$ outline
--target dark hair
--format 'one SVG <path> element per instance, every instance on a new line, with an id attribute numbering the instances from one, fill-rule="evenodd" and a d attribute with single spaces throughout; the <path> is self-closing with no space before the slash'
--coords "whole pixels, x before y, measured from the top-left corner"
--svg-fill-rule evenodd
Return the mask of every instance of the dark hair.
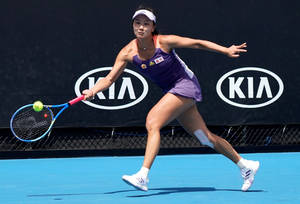
<path id="1" fill-rule="evenodd" d="M 135 12 L 139 10 L 147 10 L 153 13 L 156 17 L 157 20 L 157 16 L 156 13 L 153 8 L 147 6 L 141 5 L 139 6 L 138 7 Z M 156 25 L 158 23 L 153 22 L 153 23 L 155 27 L 154 32 L 153 30 L 152 35 L 158 35 L 159 33 L 159 32 Z"/>

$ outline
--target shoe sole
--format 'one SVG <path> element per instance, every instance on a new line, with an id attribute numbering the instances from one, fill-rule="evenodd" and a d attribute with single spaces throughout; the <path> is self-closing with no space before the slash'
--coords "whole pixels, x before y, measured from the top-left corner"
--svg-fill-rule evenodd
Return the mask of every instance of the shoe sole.
<path id="1" fill-rule="evenodd" d="M 121 179 L 127 184 L 133 187 L 138 190 L 145 191 L 145 192 L 149 190 L 143 189 L 133 184 L 127 180 L 123 178 Z"/>

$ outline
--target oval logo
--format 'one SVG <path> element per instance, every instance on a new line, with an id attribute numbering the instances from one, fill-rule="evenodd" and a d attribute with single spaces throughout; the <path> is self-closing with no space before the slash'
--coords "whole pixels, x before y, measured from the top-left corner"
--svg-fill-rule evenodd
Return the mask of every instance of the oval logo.
<path id="1" fill-rule="evenodd" d="M 246 108 L 257 108 L 266 106 L 271 104 L 275 102 L 282 95 L 284 88 L 283 83 L 279 76 L 272 72 L 268 70 L 262 68 L 252 67 L 246 67 L 233 70 L 227 73 L 220 78 L 217 83 L 216 88 L 217 93 L 222 100 L 229 104 L 237 107 Z"/>
<path id="2" fill-rule="evenodd" d="M 148 84 L 146 80 L 139 74 L 133 71 L 125 68 L 122 74 L 115 83 L 110 86 L 109 89 L 102 92 L 97 93 L 94 100 L 90 101 L 82 101 L 86 104 L 90 106 L 98 109 L 111 110 L 115 110 L 128 108 L 137 104 L 141 102 L 146 96 L 148 92 Z M 102 79 L 108 74 L 112 67 L 104 67 L 100 68 L 97 68 L 88 72 L 84 74 L 76 81 L 75 86 L 75 92 L 77 96 L 80 96 L 83 90 L 92 88 L 96 83 L 97 81 Z"/>

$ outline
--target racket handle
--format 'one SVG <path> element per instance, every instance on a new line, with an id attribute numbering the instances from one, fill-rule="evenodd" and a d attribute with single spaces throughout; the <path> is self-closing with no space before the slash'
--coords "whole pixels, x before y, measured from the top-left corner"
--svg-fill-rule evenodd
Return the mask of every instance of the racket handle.
<path id="1" fill-rule="evenodd" d="M 73 105 L 83 100 L 85 96 L 83 95 L 82 95 L 74 99 L 73 99 L 67 103 L 71 104 L 69 105 Z"/>

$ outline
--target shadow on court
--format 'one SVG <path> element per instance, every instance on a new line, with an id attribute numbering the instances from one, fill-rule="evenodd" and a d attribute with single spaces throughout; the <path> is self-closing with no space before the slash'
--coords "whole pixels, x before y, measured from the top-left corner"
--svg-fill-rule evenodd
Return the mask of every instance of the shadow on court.
<path id="1" fill-rule="evenodd" d="M 217 191 L 231 191 L 242 192 L 241 190 L 237 189 L 217 189 L 213 187 L 176 187 L 172 188 L 152 188 L 148 190 L 148 192 L 141 195 L 126 196 L 129 197 L 143 197 L 156 196 L 169 194 L 178 193 L 197 192 Z M 117 191 L 104 193 L 107 194 L 111 194 L 129 192 L 135 191 L 140 192 L 136 190 L 123 190 L 121 191 Z M 266 192 L 263 190 L 250 190 L 246 192 L 248 193 L 255 192 Z M 160 191 L 158 192 L 148 194 L 152 191 Z"/>
<path id="2" fill-rule="evenodd" d="M 152 188 L 147 191 L 149 192 L 143 192 L 143 194 L 142 195 L 138 195 L 128 196 L 126 197 L 144 197 L 157 196 L 170 194 L 179 193 L 198 192 L 219 191 L 231 191 L 242 192 L 241 190 L 237 189 L 217 189 L 213 187 L 175 187 L 171 188 Z M 110 194 L 114 194 L 130 192 L 142 192 L 138 190 L 119 190 L 121 191 L 117 191 L 102 193 L 76 193 L 56 194 L 43 194 L 31 195 L 27 195 L 27 197 L 48 197 L 67 196 L 74 196 L 91 195 Z M 265 192 L 267 191 L 261 190 L 250 190 L 246 192 L 248 193 L 255 192 Z M 151 191 L 160 191 L 155 193 L 151 193 Z"/>

